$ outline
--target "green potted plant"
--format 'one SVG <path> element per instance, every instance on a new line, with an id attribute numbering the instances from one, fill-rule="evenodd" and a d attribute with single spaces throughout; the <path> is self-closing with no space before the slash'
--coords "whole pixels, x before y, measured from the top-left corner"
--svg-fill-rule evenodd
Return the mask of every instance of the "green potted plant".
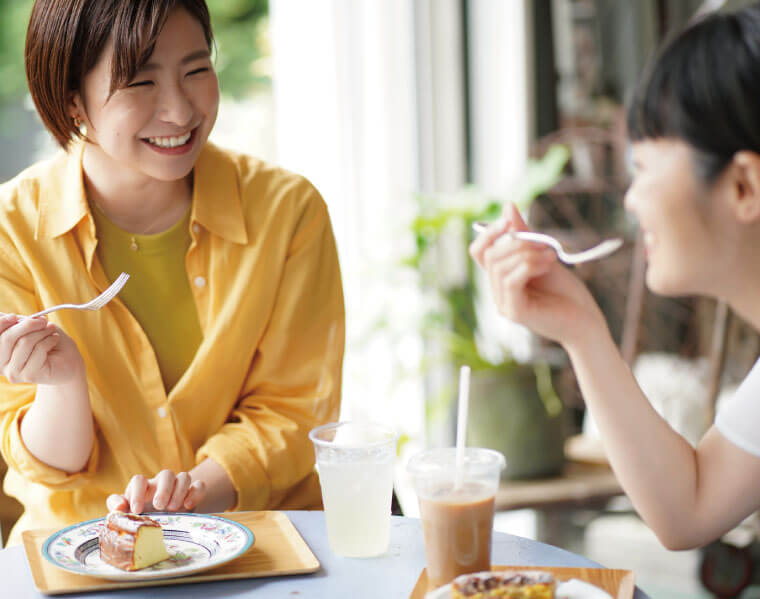
<path id="1" fill-rule="evenodd" d="M 417 196 L 418 212 L 411 226 L 416 250 L 403 264 L 417 272 L 429 305 L 420 325 L 429 356 L 437 356 L 437 360 L 429 359 L 426 365 L 428 373 L 437 370 L 439 381 L 442 363 L 446 373 L 443 384 L 427 385 L 431 391 L 426 399 L 426 416 L 428 428 L 433 420 L 451 422 L 455 403 L 455 374 L 462 364 L 472 368 L 467 441 L 469 445 L 494 448 L 505 455 L 508 465 L 502 476 L 507 479 L 535 478 L 558 474 L 564 462 L 563 406 L 553 389 L 549 365 L 545 362 L 519 363 L 510 352 L 494 357 L 493 352 L 483 352 L 477 309 L 478 289 L 476 274 L 477 267 L 467 254 L 468 245 L 472 238 L 472 222 L 480 220 L 493 220 L 501 215 L 504 199 L 487 197 L 471 186 L 456 194 Z M 558 145 L 550 148 L 540 160 L 530 160 L 510 199 L 522 211 L 527 210 L 533 200 L 558 183 L 569 156 L 568 148 Z"/>

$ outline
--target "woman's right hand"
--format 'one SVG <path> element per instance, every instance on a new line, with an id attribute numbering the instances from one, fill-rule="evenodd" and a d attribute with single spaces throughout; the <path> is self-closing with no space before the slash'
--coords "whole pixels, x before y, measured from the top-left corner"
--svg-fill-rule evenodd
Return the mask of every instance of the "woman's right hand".
<path id="1" fill-rule="evenodd" d="M 497 241 L 505 232 L 530 230 L 513 204 L 505 206 L 503 217 L 478 236 L 470 247 L 470 255 L 487 272 L 493 296 L 499 311 L 503 316 L 528 328 L 538 334 L 558 342 L 566 347 L 579 341 L 597 326 L 606 326 L 602 313 L 586 287 L 580 279 L 559 263 L 554 250 L 542 244 L 513 239 Z"/>
<path id="2" fill-rule="evenodd" d="M 175 473 L 171 470 L 165 469 L 149 480 L 145 475 L 136 475 L 131 478 L 123 494 L 112 494 L 107 498 L 106 505 L 109 511 L 126 511 L 138 514 L 145 512 L 164 511 L 174 512 L 194 510 L 205 496 L 207 491 L 206 483 L 202 480 L 194 480 L 192 474 L 188 472 Z"/>
<path id="3" fill-rule="evenodd" d="M 47 385 L 56 385 L 68 383 L 83 372 L 84 364 L 80 353 L 74 341 L 58 327 L 43 317 L 26 318 L 11 314 L 0 313 L 0 372 L 10 383 L 29 383 Z"/>

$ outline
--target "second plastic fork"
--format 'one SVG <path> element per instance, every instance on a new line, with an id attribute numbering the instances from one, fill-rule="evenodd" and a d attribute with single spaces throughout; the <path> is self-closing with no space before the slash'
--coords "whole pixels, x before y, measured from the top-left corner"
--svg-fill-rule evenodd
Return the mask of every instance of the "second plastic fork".
<path id="1" fill-rule="evenodd" d="M 525 232 L 524 231 L 503 233 L 502 237 L 513 238 L 545 244 L 553 248 L 562 262 L 572 265 L 590 261 L 602 258 L 614 252 L 622 246 L 623 240 L 619 238 L 608 239 L 584 251 L 573 253 L 565 251 L 561 244 L 554 238 L 545 234 L 533 232 Z M 489 223 L 482 222 L 473 222 L 473 229 L 479 233 L 485 230 Z"/>

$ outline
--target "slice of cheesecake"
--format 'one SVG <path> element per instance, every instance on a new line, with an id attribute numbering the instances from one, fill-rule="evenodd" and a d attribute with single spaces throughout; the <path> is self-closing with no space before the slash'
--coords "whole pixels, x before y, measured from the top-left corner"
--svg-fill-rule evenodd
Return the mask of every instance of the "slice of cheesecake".
<path id="1" fill-rule="evenodd" d="M 160 524 L 149 517 L 121 512 L 113 512 L 108 514 L 105 524 L 99 535 L 100 554 L 103 561 L 118 568 L 129 571 L 137 570 L 151 566 L 170 557 L 164 543 L 163 534 Z"/>

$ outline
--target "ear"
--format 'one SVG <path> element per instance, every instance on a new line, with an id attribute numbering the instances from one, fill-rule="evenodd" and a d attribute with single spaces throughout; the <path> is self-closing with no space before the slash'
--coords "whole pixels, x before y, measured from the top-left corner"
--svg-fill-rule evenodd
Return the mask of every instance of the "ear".
<path id="1" fill-rule="evenodd" d="M 71 119 L 78 118 L 84 120 L 86 113 L 80 92 L 74 92 L 70 94 L 67 111 Z"/>
<path id="2" fill-rule="evenodd" d="M 760 154 L 750 151 L 740 151 L 735 154 L 732 160 L 731 181 L 732 192 L 731 197 L 731 207 L 738 221 L 744 223 L 748 223 L 760 220 Z"/>

